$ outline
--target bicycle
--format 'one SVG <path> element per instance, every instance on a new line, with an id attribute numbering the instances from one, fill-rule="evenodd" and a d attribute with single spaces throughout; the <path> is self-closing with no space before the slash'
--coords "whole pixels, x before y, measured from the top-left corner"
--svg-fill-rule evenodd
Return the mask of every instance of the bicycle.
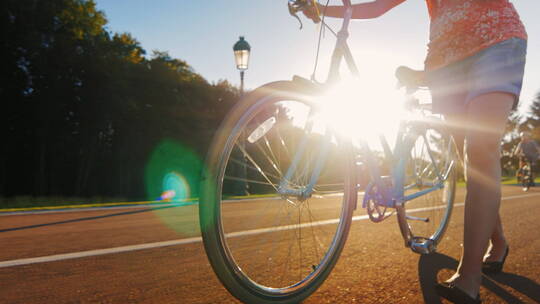
<path id="1" fill-rule="evenodd" d="M 278 81 L 261 86 L 244 97 L 229 113 L 215 135 L 208 153 L 201 183 L 200 222 L 204 246 L 211 265 L 218 278 L 231 294 L 242 301 L 250 303 L 297 303 L 309 296 L 323 283 L 335 265 L 344 246 L 353 220 L 367 218 L 380 223 L 395 213 L 405 245 L 417 253 L 428 254 L 435 251 L 442 238 L 450 218 L 455 197 L 457 156 L 453 139 L 439 118 L 429 114 L 429 105 L 419 103 L 408 93 L 406 103 L 411 110 L 416 112 L 423 118 L 401 122 L 393 150 L 383 135 L 379 138 L 384 151 L 381 158 L 364 140 L 356 145 L 336 132 L 333 127 L 321 122 L 320 104 L 314 101 L 329 87 L 338 81 L 340 64 L 344 59 L 353 76 L 359 73 L 347 44 L 348 28 L 352 12 L 350 0 L 343 0 L 343 4 L 347 7 L 342 26 L 338 34 L 327 82 L 323 85 L 297 76 L 291 81 Z M 309 6 L 309 0 L 289 0 L 289 10 L 293 15 Z M 249 183 L 249 195 L 235 196 L 236 184 Z M 352 217 L 360 197 L 367 214 Z M 369 182 L 359 183 L 362 173 L 367 174 Z M 391 168 L 387 175 L 381 162 Z"/>

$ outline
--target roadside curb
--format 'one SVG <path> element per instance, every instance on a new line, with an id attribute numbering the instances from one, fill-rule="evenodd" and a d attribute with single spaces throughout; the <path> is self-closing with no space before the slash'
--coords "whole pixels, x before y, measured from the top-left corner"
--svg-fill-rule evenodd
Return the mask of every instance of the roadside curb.
<path id="1" fill-rule="evenodd" d="M 193 204 L 198 201 L 197 197 L 192 199 L 173 201 L 169 200 L 167 201 L 150 201 L 128 202 L 99 203 L 91 204 L 64 205 L 58 206 L 31 207 L 21 208 L 14 208 L 0 209 L 0 215 L 10 213 L 19 213 L 41 211 L 60 211 L 80 209 L 108 208 L 121 207 L 136 207 L 157 206 L 176 205 L 174 204 L 182 205 L 186 203 L 189 205 Z"/>
<path id="2" fill-rule="evenodd" d="M 180 206 L 196 204 L 198 203 L 199 198 L 189 198 L 191 199 L 173 200 L 140 201 L 138 202 L 117 202 L 105 203 L 83 204 L 68 205 L 35 207 L 13 208 L 0 209 L 0 215 L 19 213 L 22 214 L 26 212 L 53 211 L 82 210 L 94 209 L 98 208 L 133 207 L 167 206 L 178 205 Z M 228 200 L 234 201 L 235 200 L 241 200 L 249 197 L 244 195 L 242 196 L 234 196 L 228 197 Z M 257 199 L 264 199 L 270 196 L 262 195 L 257 197 Z"/>

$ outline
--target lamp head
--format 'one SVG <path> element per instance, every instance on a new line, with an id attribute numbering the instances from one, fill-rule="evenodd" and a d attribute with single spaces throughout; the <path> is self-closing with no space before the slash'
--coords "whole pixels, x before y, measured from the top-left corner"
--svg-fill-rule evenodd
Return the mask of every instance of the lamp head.
<path id="1" fill-rule="evenodd" d="M 243 36 L 240 36 L 238 41 L 234 44 L 233 49 L 234 52 L 236 65 L 239 70 L 243 71 L 248 69 L 249 60 L 250 52 L 251 48 L 249 44 L 244 38 Z"/>

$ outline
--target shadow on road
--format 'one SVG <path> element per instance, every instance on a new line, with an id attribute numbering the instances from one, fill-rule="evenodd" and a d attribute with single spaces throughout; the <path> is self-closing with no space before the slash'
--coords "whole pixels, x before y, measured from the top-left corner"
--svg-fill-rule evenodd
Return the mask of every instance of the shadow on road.
<path id="1" fill-rule="evenodd" d="M 540 287 L 539 283 L 532 280 L 526 277 L 520 276 L 515 274 L 503 272 L 497 275 L 489 276 L 484 276 L 483 283 L 486 286 L 488 286 L 487 282 L 488 280 L 490 285 L 492 284 L 498 288 L 500 288 L 495 284 L 497 283 L 508 286 L 523 294 L 537 302 L 540 303 Z M 509 303 L 513 299 L 506 301 Z"/>
<path id="2" fill-rule="evenodd" d="M 86 217 L 79 218 L 61 221 L 46 223 L 24 226 L 4 229 L 0 229 L 0 233 L 13 231 L 30 229 L 42 227 L 62 224 L 93 220 L 111 217 L 128 215 L 142 213 L 147 212 L 164 209 L 173 208 L 189 205 L 193 203 L 189 203 L 185 204 L 166 206 L 160 207 L 150 208 L 139 210 L 121 212 L 103 215 L 98 216 Z"/>
<path id="3" fill-rule="evenodd" d="M 540 302 L 540 285 L 536 282 L 528 278 L 514 274 L 504 272 L 496 275 L 488 276 L 484 275 L 482 283 L 483 287 L 496 295 L 506 303 L 523 303 L 522 301 L 511 294 L 499 285 L 505 285 L 534 300 Z M 419 280 L 421 289 L 423 294 L 424 302 L 430 304 L 438 304 L 442 303 L 433 286 L 437 283 L 437 273 L 443 269 L 448 269 L 452 270 L 456 269 L 458 265 L 458 261 L 443 254 L 435 253 L 428 255 L 422 255 L 419 260 L 418 267 Z"/>

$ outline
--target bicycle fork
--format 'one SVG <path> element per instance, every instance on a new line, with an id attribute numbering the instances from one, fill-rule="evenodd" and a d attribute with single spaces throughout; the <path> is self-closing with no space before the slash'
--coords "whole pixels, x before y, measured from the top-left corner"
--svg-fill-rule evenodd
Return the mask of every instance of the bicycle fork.
<path id="1" fill-rule="evenodd" d="M 301 169 L 307 171 L 310 167 L 299 168 L 300 164 L 307 152 L 309 141 L 309 133 L 311 133 L 312 123 L 309 123 L 305 134 L 302 138 L 297 151 L 294 156 L 292 162 L 287 170 L 285 175 L 279 183 L 278 192 L 284 198 L 291 196 L 297 197 L 301 201 L 302 201 L 311 197 L 313 193 L 315 185 L 319 179 L 322 169 L 325 164 L 330 148 L 332 136 L 330 130 L 327 129 L 320 147 L 316 147 L 318 152 L 312 172 L 297 172 Z M 299 174 L 305 175 L 310 174 L 309 181 L 306 185 L 296 184 L 292 181 L 294 176 L 299 176 Z"/>

